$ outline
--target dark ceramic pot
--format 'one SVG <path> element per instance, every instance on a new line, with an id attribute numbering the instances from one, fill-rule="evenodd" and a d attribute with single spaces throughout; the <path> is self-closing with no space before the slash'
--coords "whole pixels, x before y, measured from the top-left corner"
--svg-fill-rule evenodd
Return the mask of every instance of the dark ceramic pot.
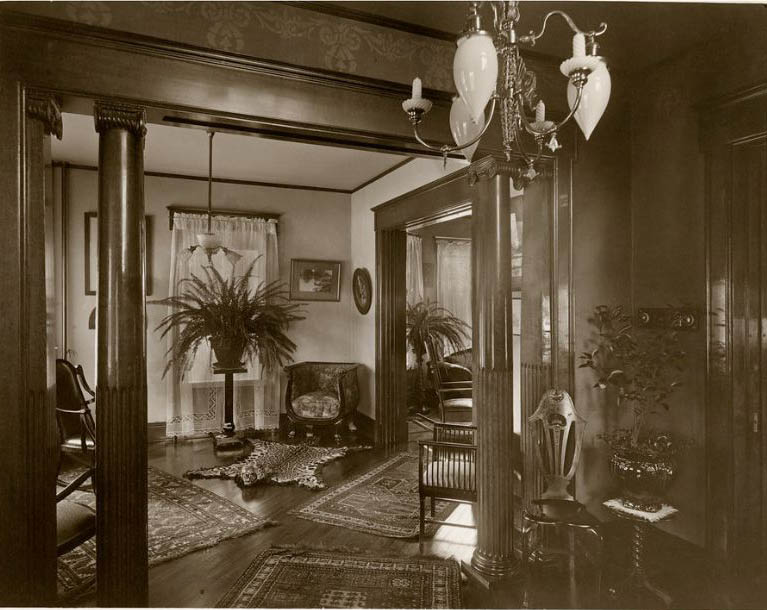
<path id="1" fill-rule="evenodd" d="M 231 369 L 243 367 L 242 357 L 245 346 L 245 341 L 243 337 L 236 338 L 215 336 L 211 336 L 210 339 L 211 346 L 214 352 L 217 361 L 214 366 L 218 368 L 226 368 Z"/>
<path id="2" fill-rule="evenodd" d="M 620 481 L 622 489 L 622 499 L 626 507 L 649 512 L 657 512 L 662 506 L 668 488 L 675 474 L 675 464 L 669 457 L 651 457 L 641 453 L 626 450 L 612 454 L 610 461 L 610 469 L 614 476 Z"/>

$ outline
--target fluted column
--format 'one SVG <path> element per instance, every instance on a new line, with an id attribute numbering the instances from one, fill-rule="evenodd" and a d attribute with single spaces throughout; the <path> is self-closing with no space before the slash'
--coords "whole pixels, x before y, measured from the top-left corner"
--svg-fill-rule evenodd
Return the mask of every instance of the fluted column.
<path id="1" fill-rule="evenodd" d="M 488 156 L 469 167 L 468 177 L 475 190 L 472 209 L 473 347 L 473 398 L 477 427 L 477 488 L 478 492 L 477 543 L 471 562 L 474 569 L 488 577 L 502 577 L 514 574 L 516 566 L 513 545 L 514 479 L 512 463 L 513 429 L 513 358 L 511 258 L 510 195 L 509 182 L 512 166 Z"/>
<path id="2" fill-rule="evenodd" d="M 30 562 L 29 573 L 34 576 L 26 603 L 46 604 L 55 603 L 56 587 L 56 513 L 55 490 L 57 441 L 54 405 L 55 379 L 50 383 L 48 372 L 47 326 L 45 241 L 46 231 L 45 220 L 46 164 L 50 164 L 50 151 L 49 134 L 62 135 L 62 122 L 59 101 L 48 93 L 26 90 L 25 95 L 26 114 L 25 131 L 24 221 L 22 225 L 24 256 L 24 336 L 24 377 L 26 381 L 24 414 L 25 422 L 25 435 L 21 442 L 26 456 L 24 485 L 27 497 L 25 510 L 28 516 L 27 548 L 24 555 Z"/>
<path id="3" fill-rule="evenodd" d="M 376 233 L 376 258 L 378 262 L 376 294 L 376 383 L 375 388 L 377 409 L 376 414 L 376 445 L 391 451 L 401 448 L 407 443 L 407 396 L 405 370 L 406 366 L 406 281 L 406 231 L 378 229 Z"/>
<path id="4" fill-rule="evenodd" d="M 99 135 L 99 189 L 98 212 L 99 239 L 98 326 L 97 409 L 97 586 L 99 606 L 146 606 L 148 602 L 147 525 L 147 411 L 144 259 L 145 255 L 143 169 L 145 114 L 143 108 L 98 102 L 94 108 L 95 127 Z"/>

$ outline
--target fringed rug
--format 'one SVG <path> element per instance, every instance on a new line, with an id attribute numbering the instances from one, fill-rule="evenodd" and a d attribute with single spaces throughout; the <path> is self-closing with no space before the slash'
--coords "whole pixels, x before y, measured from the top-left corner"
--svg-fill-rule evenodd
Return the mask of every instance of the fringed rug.
<path id="1" fill-rule="evenodd" d="M 224 540 L 241 536 L 275 523 L 258 516 L 207 490 L 150 466 L 148 470 L 148 553 L 150 566 L 173 559 L 197 550 L 213 546 Z M 60 597 L 69 598 L 89 589 L 95 580 L 96 564 L 96 549 L 95 538 L 93 538 L 58 559 L 58 589 Z M 75 491 L 68 499 L 95 508 L 96 500 L 94 494 L 83 491 Z"/>
<path id="2" fill-rule="evenodd" d="M 360 476 L 327 492 L 317 499 L 289 513 L 304 519 L 347 528 L 386 537 L 409 538 L 418 536 L 419 526 L 418 455 L 402 453 Z M 445 520 L 458 504 L 453 502 L 437 501 L 435 505 L 435 518 Z M 426 535 L 432 535 L 439 526 L 435 524 L 426 524 Z"/>
<path id="3" fill-rule="evenodd" d="M 273 547 L 260 554 L 239 578 L 226 595 L 217 603 L 217 607 L 277 608 L 461 608 L 460 571 L 458 564 L 453 560 L 413 557 L 380 557 L 372 555 L 279 547 Z"/>
<path id="4" fill-rule="evenodd" d="M 367 447 L 354 448 L 344 447 L 323 447 L 304 444 L 290 444 L 250 439 L 254 449 L 248 456 L 229 465 L 209 467 L 185 472 L 184 476 L 191 479 L 200 478 L 211 478 L 234 479 L 239 487 L 249 487 L 261 482 L 281 484 L 294 484 L 312 489 L 324 489 L 326 485 L 319 476 L 319 470 L 322 465 L 345 456 L 349 451 L 369 448 Z"/>

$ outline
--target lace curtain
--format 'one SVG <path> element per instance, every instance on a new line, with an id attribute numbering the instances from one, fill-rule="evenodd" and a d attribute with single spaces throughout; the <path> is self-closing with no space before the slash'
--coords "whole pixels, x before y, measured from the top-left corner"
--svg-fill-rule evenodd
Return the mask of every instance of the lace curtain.
<path id="1" fill-rule="evenodd" d="M 422 258 L 423 253 L 422 238 L 419 236 L 407 234 L 407 241 L 406 264 L 406 300 L 408 305 L 413 305 L 423 300 L 424 295 L 423 266 Z M 409 345 L 406 356 L 406 365 L 408 369 L 416 367 L 416 362 L 415 355 Z"/>
<path id="2" fill-rule="evenodd" d="M 471 239 L 458 239 L 436 238 L 437 252 L 437 298 L 439 305 L 467 323 L 471 328 L 472 322 L 472 309 L 471 256 Z"/>
<path id="3" fill-rule="evenodd" d="M 210 261 L 200 248 L 190 252 L 190 247 L 197 245 L 197 234 L 207 230 L 207 218 L 199 215 L 175 214 L 171 245 L 170 286 L 175 295 L 179 293 L 181 281 L 192 276 L 205 277 L 204 267 L 212 264 L 225 279 L 244 273 L 252 262 L 256 260 L 250 283 L 252 289 L 262 282 L 270 282 L 279 278 L 276 221 L 250 218 L 213 218 L 212 230 L 220 235 L 225 246 L 237 253 L 233 256 L 220 252 L 213 255 Z M 167 375 L 167 407 L 166 436 L 198 436 L 220 431 L 223 425 L 224 403 L 224 377 L 213 373 L 214 356 L 208 344 L 204 343 L 199 349 L 190 369 L 181 380 L 179 370 L 173 369 Z M 279 371 L 266 373 L 257 361 L 245 362 L 247 373 L 234 375 L 234 422 L 237 429 L 253 428 L 258 429 L 277 428 L 279 424 L 280 398 Z M 175 339 L 174 334 L 168 337 L 169 343 Z"/>

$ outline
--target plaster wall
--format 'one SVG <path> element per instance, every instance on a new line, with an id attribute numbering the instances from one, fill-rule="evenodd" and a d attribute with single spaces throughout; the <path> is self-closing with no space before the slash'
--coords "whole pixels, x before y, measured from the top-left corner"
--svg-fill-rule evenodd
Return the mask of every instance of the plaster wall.
<path id="1" fill-rule="evenodd" d="M 371 277 L 375 279 L 375 236 L 373 207 L 442 177 L 465 166 L 466 162 L 449 159 L 445 168 L 440 160 L 418 158 L 410 162 L 351 195 L 351 268 L 364 267 L 370 271 Z M 361 386 L 361 398 L 359 411 L 375 419 L 375 389 L 374 382 L 375 360 L 375 294 L 373 294 L 374 304 L 366 315 L 360 314 L 352 304 L 350 308 L 352 351 L 353 360 L 363 365 L 359 375 Z"/>
<path id="2" fill-rule="evenodd" d="M 298 347 L 294 355 L 295 361 L 310 360 L 347 361 L 352 357 L 349 309 L 352 305 L 350 282 L 350 196 L 346 194 L 216 183 L 214 187 L 214 205 L 220 208 L 275 212 L 281 214 L 278 230 L 280 276 L 286 283 L 289 279 L 291 257 L 342 261 L 340 302 L 312 302 L 305 305 L 306 319 L 292 324 L 289 334 Z M 68 216 L 65 226 L 68 232 L 68 345 L 72 361 L 82 364 L 89 382 L 95 383 L 95 330 L 88 330 L 88 316 L 97 303 L 97 296 L 86 296 L 84 290 L 84 212 L 98 210 L 98 175 L 96 171 L 69 169 Z M 171 204 L 203 207 L 207 206 L 207 183 L 203 181 L 146 176 L 145 181 L 145 213 L 152 217 L 151 269 L 153 293 L 148 300 L 165 298 L 168 294 L 171 237 L 166 206 Z M 166 346 L 154 329 L 166 312 L 166 308 L 147 305 L 147 322 L 148 422 L 165 421 L 166 383 L 162 378 Z"/>

